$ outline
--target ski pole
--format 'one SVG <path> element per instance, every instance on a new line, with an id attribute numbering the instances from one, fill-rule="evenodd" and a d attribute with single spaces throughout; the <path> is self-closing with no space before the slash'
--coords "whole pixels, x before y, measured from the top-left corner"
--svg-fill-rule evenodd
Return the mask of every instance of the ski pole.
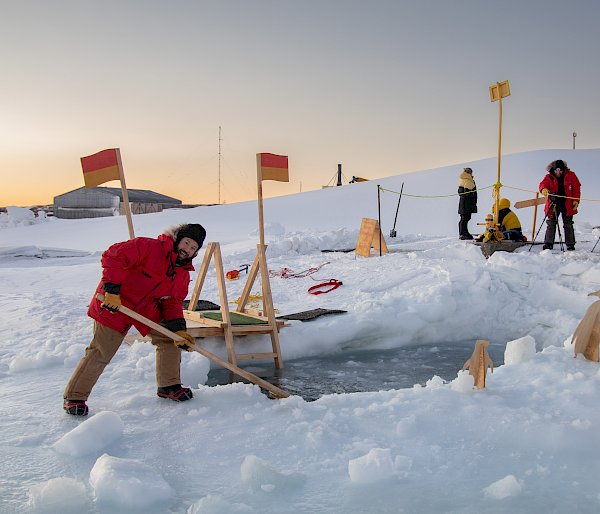
<path id="1" fill-rule="evenodd" d="M 403 191 L 404 181 L 402 184 L 398 202 L 394 221 L 393 228 L 390 232 L 390 238 L 395 238 L 397 234 L 395 229 L 399 210 L 399 208 L 402 196 Z"/>
<path id="2" fill-rule="evenodd" d="M 381 240 L 382 236 L 381 229 L 381 207 L 380 196 L 381 188 L 379 184 L 377 185 L 378 195 L 378 212 L 379 234 L 379 255 L 381 258 L 382 254 L 382 249 Z"/>

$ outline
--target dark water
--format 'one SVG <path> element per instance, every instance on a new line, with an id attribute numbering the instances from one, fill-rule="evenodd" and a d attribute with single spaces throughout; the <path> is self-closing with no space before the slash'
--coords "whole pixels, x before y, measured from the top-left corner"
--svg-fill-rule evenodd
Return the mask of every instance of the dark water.
<path id="1" fill-rule="evenodd" d="M 458 372 L 474 350 L 474 343 L 442 343 L 405 347 L 387 350 L 358 350 L 332 355 L 288 360 L 284 362 L 284 369 L 276 370 L 272 361 L 242 361 L 237 365 L 292 394 L 301 396 L 309 402 L 327 394 L 375 391 L 393 389 L 409 388 L 416 384 L 423 385 L 435 375 L 449 381 L 455 379 Z M 207 386 L 227 384 L 233 381 L 245 381 L 222 368 L 210 370 Z M 487 349 L 496 367 L 503 364 L 505 344 L 491 344 Z"/>

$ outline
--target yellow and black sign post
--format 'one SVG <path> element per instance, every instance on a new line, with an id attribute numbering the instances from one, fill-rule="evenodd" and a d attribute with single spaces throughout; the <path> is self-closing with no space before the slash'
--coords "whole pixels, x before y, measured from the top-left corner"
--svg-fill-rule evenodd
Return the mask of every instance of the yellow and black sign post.
<path id="1" fill-rule="evenodd" d="M 494 199 L 495 203 L 494 222 L 498 223 L 499 204 L 501 183 L 500 179 L 501 161 L 502 126 L 502 99 L 510 95 L 510 88 L 508 80 L 501 82 L 497 82 L 489 87 L 491 102 L 499 101 L 499 129 L 498 152 L 497 181 L 494 187 Z"/>

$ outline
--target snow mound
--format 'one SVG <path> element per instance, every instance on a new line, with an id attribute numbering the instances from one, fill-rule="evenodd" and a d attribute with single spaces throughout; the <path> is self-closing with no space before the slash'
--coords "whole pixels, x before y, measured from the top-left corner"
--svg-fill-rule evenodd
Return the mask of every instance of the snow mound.
<path id="1" fill-rule="evenodd" d="M 71 478 L 62 477 L 58 477 L 30 487 L 29 492 L 29 507 L 36 513 L 45 513 L 78 514 L 89 510 L 90 504 L 85 485 L 79 481 Z"/>
<path id="2" fill-rule="evenodd" d="M 31 225 L 36 223 L 36 218 L 34 213 L 30 209 L 8 205 L 6 213 L 0 213 L 0 228 L 5 228 Z M 45 219 L 45 217 L 41 219 Z"/>
<path id="3" fill-rule="evenodd" d="M 191 505 L 187 510 L 185 514 L 222 514 L 251 513 L 256 511 L 246 504 L 235 503 L 231 503 L 219 496 L 211 495 L 210 494 Z"/>
<path id="4" fill-rule="evenodd" d="M 393 475 L 393 465 L 390 449 L 372 448 L 367 455 L 348 461 L 348 470 L 351 481 L 357 483 L 370 483 L 388 479 Z"/>
<path id="5" fill-rule="evenodd" d="M 89 481 L 94 490 L 95 497 L 98 502 L 122 508 L 141 510 L 160 502 L 165 502 L 173 498 L 174 492 L 168 483 L 149 466 L 136 460 L 118 458 L 104 453 L 95 463 L 90 473 Z"/>
<path id="6" fill-rule="evenodd" d="M 509 475 L 491 484 L 483 490 L 486 496 L 489 498 L 501 500 L 502 499 L 519 495 L 522 491 L 522 487 L 518 480 L 513 475 Z"/>
<path id="7" fill-rule="evenodd" d="M 263 460 L 253 455 L 247 455 L 241 466 L 241 474 L 242 482 L 249 486 L 253 490 L 258 491 L 271 492 L 277 489 L 300 487 L 304 482 L 306 477 L 300 473 L 284 473 L 279 471 Z"/>
<path id="8" fill-rule="evenodd" d="M 524 337 L 516 340 L 507 342 L 504 357 L 504 363 L 508 365 L 513 365 L 531 359 L 535 355 L 536 351 L 535 339 L 532 336 L 528 335 Z"/>
<path id="9" fill-rule="evenodd" d="M 457 378 L 451 382 L 451 389 L 457 392 L 464 393 L 471 392 L 474 387 L 474 379 L 472 375 L 466 370 L 460 370 L 457 374 Z"/>
<path id="10" fill-rule="evenodd" d="M 124 424 L 118 414 L 110 411 L 104 411 L 93 416 L 79 425 L 74 429 L 64 435 L 57 441 L 53 445 L 54 449 L 60 453 L 77 457 L 92 454 L 98 452 L 122 436 L 124 429 Z"/>
<path id="11" fill-rule="evenodd" d="M 34 245 L 29 245 L 27 246 L 5 247 L 0 247 L 0 257 L 17 257 L 36 258 L 41 259 L 45 258 L 68 257 L 83 257 L 91 255 L 93 252 L 59 248 L 32 246 Z"/>
<path id="12" fill-rule="evenodd" d="M 189 385 L 193 388 L 197 388 L 201 385 L 205 384 L 208 378 L 208 374 L 210 370 L 210 360 L 199 353 L 190 352 L 190 354 L 185 356 L 186 358 L 181 361 L 181 373 L 182 383 Z"/>

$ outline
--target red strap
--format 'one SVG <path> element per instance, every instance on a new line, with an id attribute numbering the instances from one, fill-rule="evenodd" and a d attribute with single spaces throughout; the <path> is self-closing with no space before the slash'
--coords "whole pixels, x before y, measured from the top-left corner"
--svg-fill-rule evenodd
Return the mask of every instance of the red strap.
<path id="1" fill-rule="evenodd" d="M 313 286 L 309 288 L 307 292 L 310 294 L 317 295 L 327 293 L 337 288 L 343 284 L 342 282 L 335 279 L 330 279 L 329 281 L 318 284 Z M 326 286 L 330 286 L 329 289 L 323 290 L 318 290 L 321 288 Z"/>

